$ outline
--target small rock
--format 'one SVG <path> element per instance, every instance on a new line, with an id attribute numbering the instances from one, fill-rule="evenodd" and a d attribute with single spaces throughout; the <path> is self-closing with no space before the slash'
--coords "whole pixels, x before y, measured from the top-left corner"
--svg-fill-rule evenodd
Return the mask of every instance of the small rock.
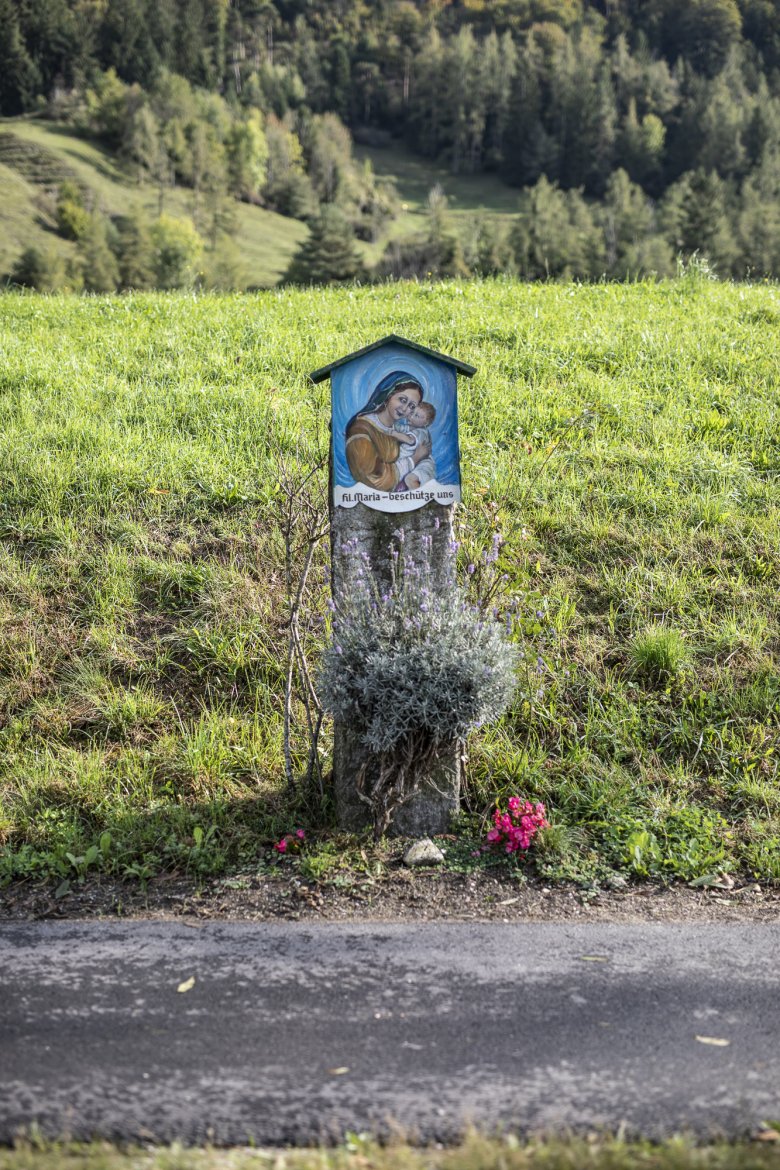
<path id="1" fill-rule="evenodd" d="M 426 837 L 414 842 L 406 852 L 403 859 L 404 865 L 410 868 L 419 866 L 440 864 L 444 859 L 444 854 L 433 842 L 430 838 Z"/>

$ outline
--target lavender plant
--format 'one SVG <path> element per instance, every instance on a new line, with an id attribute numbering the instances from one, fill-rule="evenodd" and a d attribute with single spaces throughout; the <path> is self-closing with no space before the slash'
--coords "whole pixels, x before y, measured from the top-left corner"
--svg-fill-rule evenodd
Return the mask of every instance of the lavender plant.
<path id="1" fill-rule="evenodd" d="M 368 572 L 358 576 L 357 587 L 333 610 L 332 639 L 322 662 L 319 692 L 324 706 L 336 719 L 355 729 L 368 753 L 356 781 L 358 794 L 371 810 L 375 835 L 379 837 L 390 825 L 395 809 L 413 796 L 443 750 L 505 711 L 515 690 L 518 653 L 504 627 L 467 601 L 465 593 L 454 584 L 443 591 L 432 589 L 428 569 L 391 550 L 391 585 L 382 593 Z"/>

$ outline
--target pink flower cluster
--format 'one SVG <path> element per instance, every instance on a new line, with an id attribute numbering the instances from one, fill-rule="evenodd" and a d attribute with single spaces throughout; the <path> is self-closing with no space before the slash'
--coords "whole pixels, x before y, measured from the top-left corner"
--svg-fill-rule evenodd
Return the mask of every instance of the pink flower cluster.
<path id="1" fill-rule="evenodd" d="M 508 812 L 503 812 L 500 808 L 496 808 L 493 818 L 494 826 L 487 834 L 486 840 L 489 847 L 502 850 L 508 854 L 527 850 L 534 836 L 540 828 L 548 827 L 545 805 L 541 802 L 533 804 L 529 801 L 524 802 L 518 797 L 511 797 L 508 802 Z"/>
<path id="2" fill-rule="evenodd" d="M 278 854 L 283 855 L 299 850 L 306 838 L 306 834 L 304 829 L 298 827 L 294 832 L 285 834 L 273 847 Z"/>

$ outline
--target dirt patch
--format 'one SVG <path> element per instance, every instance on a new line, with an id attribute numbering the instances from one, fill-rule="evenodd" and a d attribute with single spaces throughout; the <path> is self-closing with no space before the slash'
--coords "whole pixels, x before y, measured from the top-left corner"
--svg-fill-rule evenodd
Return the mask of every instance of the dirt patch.
<path id="1" fill-rule="evenodd" d="M 240 874 L 199 885 L 187 880 L 162 877 L 150 881 L 144 891 L 137 883 L 96 880 L 77 886 L 63 896 L 55 897 L 56 885 L 17 883 L 0 891 L 0 919 L 142 918 L 163 919 L 219 919 L 227 921 L 339 921 L 343 922 L 474 921 L 585 921 L 626 923 L 654 921 L 690 923 L 719 922 L 780 922 L 780 890 L 751 883 L 707 890 L 642 883 L 619 889 L 582 889 L 570 886 L 548 886 L 533 877 L 522 883 L 509 876 L 479 873 L 466 875 L 443 871 L 409 871 L 400 867 L 378 881 L 359 880 L 310 884 L 293 875 Z"/>

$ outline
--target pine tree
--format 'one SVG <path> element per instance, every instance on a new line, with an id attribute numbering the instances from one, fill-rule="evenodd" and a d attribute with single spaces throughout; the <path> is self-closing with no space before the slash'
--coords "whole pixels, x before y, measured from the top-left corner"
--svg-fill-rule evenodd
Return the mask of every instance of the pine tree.
<path id="1" fill-rule="evenodd" d="M 686 257 L 698 253 L 714 265 L 718 275 L 727 276 L 738 261 L 737 246 L 732 227 L 733 217 L 728 188 L 716 173 L 697 170 L 687 173 L 667 191 L 663 201 L 662 216 L 670 242 L 676 251 Z"/>
<path id="2" fill-rule="evenodd" d="M 428 194 L 428 226 L 427 241 L 429 248 L 429 270 L 426 275 L 436 278 L 461 277 L 468 274 L 460 239 L 452 225 L 447 210 L 448 199 L 438 184 Z"/>
<path id="3" fill-rule="evenodd" d="M 520 215 L 512 231 L 511 240 L 519 273 L 526 279 L 536 280 L 549 279 L 595 278 L 603 273 L 605 264 L 603 241 L 590 208 L 578 191 L 562 192 L 543 176 L 535 187 L 523 193 Z"/>
<path id="4" fill-rule="evenodd" d="M 12 268 L 10 275 L 10 283 L 21 288 L 27 288 L 42 292 L 54 292 L 66 288 L 68 284 L 66 266 L 63 257 L 52 249 L 45 251 L 35 246 L 30 246 L 21 253 Z"/>
<path id="5" fill-rule="evenodd" d="M 559 163 L 557 145 L 542 123 L 542 109 L 548 105 L 544 75 L 543 54 L 533 33 L 519 55 L 510 93 L 501 172 L 506 181 L 517 186 L 533 185 L 544 175 L 555 177 Z"/>
<path id="6" fill-rule="evenodd" d="M 153 288 L 155 282 L 153 248 L 150 227 L 143 213 L 137 210 L 118 224 L 117 252 L 119 269 L 119 286 L 123 289 L 135 289 L 140 290 Z"/>
<path id="7" fill-rule="evenodd" d="M 36 93 L 40 91 L 41 77 L 28 51 L 20 28 L 17 7 L 13 0 L 0 0 L 0 114 L 7 116 L 17 115 L 32 105 Z"/>
<path id="8" fill-rule="evenodd" d="M 80 247 L 83 265 L 84 286 L 87 291 L 97 293 L 107 293 L 115 291 L 119 283 L 119 269 L 116 258 L 109 244 L 108 235 L 108 225 L 104 217 L 94 213 L 90 218 L 90 224 L 81 240 Z"/>
<path id="9" fill-rule="evenodd" d="M 606 274 L 615 279 L 632 279 L 647 275 L 672 276 L 674 271 L 673 254 L 668 244 L 657 231 L 654 207 L 642 188 L 631 182 L 625 170 L 618 170 L 610 178 L 600 212 L 606 248 L 605 263 Z"/>
<path id="10" fill-rule="evenodd" d="M 283 279 L 284 283 L 314 285 L 348 282 L 365 278 L 366 272 L 362 261 L 357 253 L 351 228 L 342 213 L 334 206 L 324 206 L 319 216 L 312 224 L 310 234 L 295 254 Z"/>
<path id="11" fill-rule="evenodd" d="M 512 272 L 515 266 L 513 253 L 506 230 L 494 220 L 480 215 L 471 222 L 469 235 L 464 253 L 465 264 L 473 274 L 484 277 L 493 276 L 503 272 Z"/>
<path id="12" fill-rule="evenodd" d="M 663 122 L 654 114 L 648 113 L 640 121 L 637 114 L 635 97 L 631 97 L 618 139 L 618 155 L 623 168 L 633 180 L 643 186 L 658 178 L 661 174 L 666 133 Z"/>

